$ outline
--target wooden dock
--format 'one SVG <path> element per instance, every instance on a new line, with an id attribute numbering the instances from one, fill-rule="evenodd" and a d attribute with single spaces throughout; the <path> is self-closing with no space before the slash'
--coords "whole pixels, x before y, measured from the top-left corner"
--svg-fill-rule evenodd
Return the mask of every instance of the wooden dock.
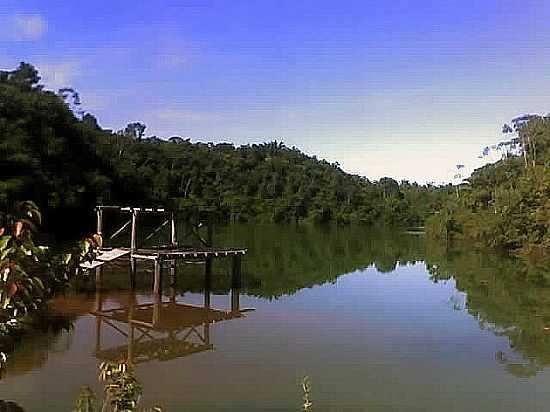
<path id="1" fill-rule="evenodd" d="M 129 255 L 131 266 L 131 286 L 135 285 L 135 277 L 138 260 L 150 261 L 154 262 L 154 275 L 153 290 L 154 294 L 160 294 L 162 287 L 163 267 L 168 263 L 171 273 L 171 277 L 175 277 L 175 270 L 178 262 L 199 261 L 205 261 L 205 276 L 210 277 L 213 258 L 233 258 L 232 270 L 233 284 L 240 285 L 241 267 L 241 259 L 247 252 L 247 248 L 223 248 L 213 247 L 213 228 L 210 219 L 207 228 L 207 238 L 203 239 L 198 233 L 198 228 L 202 226 L 202 222 L 193 228 L 191 232 L 201 244 L 200 246 L 189 246 L 179 245 L 177 234 L 177 212 L 168 211 L 164 208 L 149 208 L 106 206 L 96 206 L 97 222 L 97 233 L 103 237 L 103 221 L 105 212 L 113 212 L 121 214 L 131 214 L 130 219 L 111 235 L 110 239 L 112 239 L 128 228 L 131 228 L 130 246 L 107 249 L 102 249 L 94 261 L 81 263 L 81 268 L 89 270 L 96 269 L 96 284 L 101 282 L 103 264 Z M 167 219 L 151 233 L 146 239 L 156 236 L 164 227 L 169 229 L 170 245 L 152 247 L 138 246 L 137 236 L 138 228 L 138 217 L 144 214 L 153 214 L 163 216 Z"/>

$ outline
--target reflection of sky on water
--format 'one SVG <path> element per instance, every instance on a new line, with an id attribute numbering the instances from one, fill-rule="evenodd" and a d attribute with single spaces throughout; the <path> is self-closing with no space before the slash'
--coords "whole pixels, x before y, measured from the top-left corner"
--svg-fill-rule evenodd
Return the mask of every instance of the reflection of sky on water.
<path id="1" fill-rule="evenodd" d="M 398 266 L 394 272 L 380 273 L 373 267 L 338 277 L 335 282 L 303 289 L 294 294 L 271 301 L 244 295 L 240 299 L 241 307 L 255 307 L 255 311 L 247 313 L 245 318 L 224 321 L 211 325 L 211 338 L 215 350 L 163 362 L 154 361 L 138 365 L 138 374 L 144 384 L 144 404 L 159 403 L 169 410 L 237 410 L 295 410 L 300 401 L 299 379 L 304 375 L 310 376 L 314 401 L 319 410 L 344 409 L 441 411 L 446 410 L 523 411 L 540 410 L 550 399 L 548 388 L 550 377 L 545 371 L 530 379 L 519 379 L 506 371 L 495 359 L 496 352 L 510 353 L 507 337 L 496 337 L 491 331 L 480 329 L 478 321 L 464 310 L 455 310 L 453 302 L 458 298 L 464 305 L 464 295 L 456 290 L 454 281 L 434 283 L 428 277 L 423 262 L 406 266 Z M 38 369 L 23 375 L 10 377 L 1 383 L 3 392 L 28 410 L 67 410 L 82 384 L 98 388 L 96 368 L 99 361 L 93 357 L 95 341 L 95 317 L 86 314 L 76 321 L 69 346 L 64 352 L 49 352 L 47 361 Z M 113 330 L 104 329 L 105 344 L 120 345 L 126 341 Z M 186 293 L 177 300 L 200 305 L 204 297 L 197 293 Z M 228 308 L 228 296 L 212 295 L 212 307 Z M 143 301 L 150 297 L 141 294 L 138 300 Z"/>

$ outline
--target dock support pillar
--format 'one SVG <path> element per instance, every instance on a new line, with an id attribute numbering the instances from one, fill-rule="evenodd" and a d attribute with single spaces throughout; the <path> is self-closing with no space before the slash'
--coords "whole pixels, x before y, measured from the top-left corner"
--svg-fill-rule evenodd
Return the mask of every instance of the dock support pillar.
<path id="1" fill-rule="evenodd" d="M 100 288 L 96 288 L 95 293 L 94 311 L 96 318 L 96 351 L 101 350 L 101 337 L 102 321 L 102 317 L 100 313 L 102 310 L 103 304 L 102 306 L 103 301 L 102 292 Z"/>
<path id="2" fill-rule="evenodd" d="M 177 268 L 176 264 L 176 260 L 175 259 L 170 261 L 170 277 L 169 282 L 170 280 L 170 286 L 173 287 L 175 286 L 177 281 L 176 272 L 176 268 Z"/>
<path id="3" fill-rule="evenodd" d="M 96 214 L 97 220 L 96 233 L 100 235 L 102 235 L 103 217 L 103 211 L 100 207 L 96 208 Z"/>
<path id="4" fill-rule="evenodd" d="M 158 294 L 154 296 L 153 309 L 153 320 L 152 318 L 153 327 L 157 326 L 160 321 L 162 300 L 160 294 Z"/>
<path id="5" fill-rule="evenodd" d="M 136 285 L 137 264 L 137 259 L 132 257 L 130 257 L 130 286 L 132 290 L 134 290 Z"/>
<path id="6" fill-rule="evenodd" d="M 104 267 L 100 266 L 95 268 L 95 284 L 96 290 L 100 290 L 102 288 L 103 268 Z"/>
<path id="7" fill-rule="evenodd" d="M 210 280 L 212 273 L 212 265 L 213 261 L 211 257 L 207 257 L 205 260 L 205 279 L 208 279 L 208 281 Z"/>
<path id="8" fill-rule="evenodd" d="M 240 289 L 241 287 L 241 256 L 236 254 L 233 258 L 232 267 L 232 288 Z"/>
<path id="9" fill-rule="evenodd" d="M 162 263 L 160 259 L 156 259 L 154 262 L 154 280 L 153 291 L 155 295 L 160 295 L 162 290 Z"/>
<path id="10" fill-rule="evenodd" d="M 127 359 L 128 365 L 133 365 L 134 350 L 135 330 L 135 326 L 132 322 L 134 317 L 134 311 L 136 302 L 135 301 L 135 293 L 131 293 L 128 299 L 128 323 L 129 327 L 128 336 Z"/>
<path id="11" fill-rule="evenodd" d="M 240 312 L 240 289 L 235 288 L 231 288 L 231 311 L 232 313 L 236 313 Z"/>
<path id="12" fill-rule="evenodd" d="M 134 253 L 137 247 L 137 212 L 136 210 L 132 210 L 132 214 L 131 233 L 131 243 L 130 247 L 132 255 Z"/>
<path id="13" fill-rule="evenodd" d="M 172 213 L 170 223 L 171 223 L 170 242 L 172 247 L 176 247 L 177 246 L 177 242 L 176 223 L 174 213 Z"/>
<path id="14" fill-rule="evenodd" d="M 210 308 L 211 306 L 211 278 L 209 277 L 205 277 L 204 292 L 204 307 L 206 308 Z"/>

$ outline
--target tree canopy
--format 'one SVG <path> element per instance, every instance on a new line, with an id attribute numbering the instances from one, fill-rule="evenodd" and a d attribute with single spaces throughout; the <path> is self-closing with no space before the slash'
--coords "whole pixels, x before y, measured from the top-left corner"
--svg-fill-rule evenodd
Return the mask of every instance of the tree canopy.
<path id="1" fill-rule="evenodd" d="M 221 219 L 240 221 L 256 220 L 277 222 L 307 220 L 315 222 L 335 221 L 341 223 L 360 222 L 368 224 L 420 225 L 431 210 L 438 205 L 441 197 L 430 188 L 386 178 L 374 183 L 362 177 L 345 173 L 337 164 L 321 160 L 276 141 L 237 147 L 230 143 L 193 143 L 189 140 L 174 135 L 167 140 L 145 135 L 146 125 L 140 122 L 132 122 L 117 133 L 102 129 L 94 116 L 80 110 L 80 97 L 75 89 L 65 87 L 57 93 L 44 90 L 39 84 L 40 78 L 36 69 L 28 64 L 22 63 L 15 71 L 0 72 L 0 171 L 3 177 L 0 183 L 0 203 L 4 209 L 19 199 L 33 199 L 44 212 L 47 227 L 77 227 L 84 215 L 87 220 L 95 203 L 134 203 L 148 205 L 215 209 Z"/>

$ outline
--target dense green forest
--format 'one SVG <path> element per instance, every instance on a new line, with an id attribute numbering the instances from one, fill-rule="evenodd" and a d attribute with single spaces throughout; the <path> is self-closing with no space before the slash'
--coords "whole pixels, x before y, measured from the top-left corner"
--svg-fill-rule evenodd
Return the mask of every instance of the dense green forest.
<path id="1" fill-rule="evenodd" d="M 63 89 L 56 93 L 43 89 L 37 69 L 23 62 L 16 70 L 0 72 L 0 205 L 4 211 L 18 200 L 27 199 L 35 201 L 42 211 L 47 230 L 58 232 L 63 228 L 86 230 L 82 223 L 90 224 L 92 208 L 96 203 L 115 204 L 163 205 L 176 208 L 214 208 L 223 220 L 284 222 L 306 220 L 316 222 L 334 221 L 339 223 L 360 222 L 367 224 L 406 225 L 411 226 L 421 225 L 430 212 L 441 205 L 445 190 L 437 191 L 432 187 L 385 178 L 373 183 L 366 178 L 345 173 L 339 166 L 303 153 L 278 142 L 273 142 L 236 147 L 228 143 L 195 143 L 177 136 L 164 139 L 145 136 L 146 126 L 138 122 L 129 124 L 118 132 L 103 130 L 94 116 L 81 110 L 78 93 L 72 89 Z"/>
<path id="2" fill-rule="evenodd" d="M 537 255 L 547 254 L 550 249 L 550 116 L 526 115 L 512 120 L 511 125 L 505 125 L 502 130 L 508 138 L 494 147 L 485 149 L 483 155 L 487 156 L 491 151 L 496 152 L 501 159 L 477 170 L 462 184 L 456 187 L 455 193 L 449 195 L 444 207 L 428 220 L 427 227 L 428 233 L 433 237 L 468 242 L 501 249 L 518 251 L 524 254 Z"/>
<path id="3" fill-rule="evenodd" d="M 136 121 L 116 132 L 102 129 L 94 116 L 82 111 L 78 92 L 68 88 L 54 92 L 43 90 L 38 71 L 31 65 L 23 63 L 15 70 L 0 73 L 0 210 L 9 210 L 17 200 L 32 199 L 43 212 L 46 231 L 71 235 L 92 230 L 92 207 L 97 203 L 116 204 L 162 205 L 178 209 L 214 209 L 222 221 L 287 222 L 298 221 L 377 224 L 382 225 L 419 226 L 428 218 L 427 230 L 431 236 L 452 241 L 468 240 L 480 245 L 542 254 L 550 248 L 550 117 L 531 115 L 519 117 L 503 128 L 507 140 L 484 151 L 485 156 L 496 154 L 502 159 L 477 170 L 462 185 L 441 187 L 427 186 L 386 178 L 376 181 L 343 172 L 338 164 L 321 160 L 278 142 L 255 144 L 237 147 L 229 143 L 198 143 L 176 136 L 165 139 L 146 135 L 146 126 Z"/>

